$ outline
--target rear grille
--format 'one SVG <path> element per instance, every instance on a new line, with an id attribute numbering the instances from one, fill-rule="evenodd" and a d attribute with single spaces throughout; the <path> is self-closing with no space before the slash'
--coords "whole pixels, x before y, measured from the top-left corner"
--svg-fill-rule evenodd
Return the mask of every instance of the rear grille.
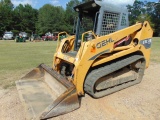
<path id="1" fill-rule="evenodd" d="M 120 15 L 118 13 L 104 12 L 103 17 L 102 26 L 100 35 L 103 36 L 107 34 L 113 33 L 113 32 L 117 31 L 119 20 Z"/>

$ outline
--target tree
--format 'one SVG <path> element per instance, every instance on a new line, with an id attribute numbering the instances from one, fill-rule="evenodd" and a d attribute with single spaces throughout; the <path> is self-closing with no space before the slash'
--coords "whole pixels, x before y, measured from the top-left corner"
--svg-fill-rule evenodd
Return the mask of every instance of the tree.
<path id="1" fill-rule="evenodd" d="M 154 16 L 156 12 L 155 13 L 156 8 L 152 5 L 156 4 L 153 2 L 146 2 L 146 1 L 144 2 L 136 0 L 133 5 L 134 6 L 128 5 L 127 7 L 130 13 L 129 17 L 130 25 L 132 25 L 136 23 L 137 21 L 141 22 L 148 21 L 150 24 L 153 30 L 156 31 L 155 24 L 155 18 L 153 18 L 157 16 Z"/>
<path id="2" fill-rule="evenodd" d="M 78 0 L 72 0 L 69 2 L 68 3 L 66 6 L 65 17 L 65 21 L 67 25 L 68 29 L 67 31 L 70 33 L 74 32 L 73 31 L 74 23 L 78 14 L 75 12 L 73 8 L 80 3 Z"/>
<path id="3" fill-rule="evenodd" d="M 86 2 L 91 1 L 93 0 L 82 0 L 82 2 Z"/>
<path id="4" fill-rule="evenodd" d="M 36 29 L 38 33 L 42 35 L 43 34 L 47 32 L 63 31 L 64 31 L 63 28 L 64 24 L 65 26 L 64 17 L 64 9 L 62 7 L 58 6 L 53 6 L 49 4 L 44 5 L 42 8 L 39 9 L 38 21 L 36 25 Z"/>
<path id="5" fill-rule="evenodd" d="M 142 14 L 142 10 L 144 12 L 143 6 L 144 8 L 144 3 L 140 1 L 136 0 L 133 5 L 134 6 L 129 5 L 127 6 L 128 10 L 130 13 L 129 17 L 129 21 L 130 25 L 132 25 L 136 23 L 137 19 L 135 19 L 139 17 L 137 16 L 140 16 Z"/>
<path id="6" fill-rule="evenodd" d="M 154 8 L 151 19 L 152 19 L 152 20 L 155 25 L 154 36 L 159 36 L 160 38 L 160 3 L 156 4 L 154 4 Z"/>
<path id="7" fill-rule="evenodd" d="M 35 31 L 35 25 L 37 20 L 38 12 L 37 10 L 32 8 L 32 6 L 28 4 L 24 5 L 21 4 L 15 8 L 13 12 L 14 13 L 13 16 L 13 30 L 16 31 L 21 32 L 19 31 L 24 31 L 30 34 L 34 31 Z"/>
<path id="8" fill-rule="evenodd" d="M 0 26 L 1 26 L 0 29 L 0 34 L 2 34 L 6 31 L 8 31 L 12 29 L 12 13 L 13 5 L 10 0 L 1 0 L 0 3 L 0 21 L 1 19 Z"/>
<path id="9" fill-rule="evenodd" d="M 1 19 L 0 26 L 1 26 L 0 29 L 0 34 L 2 34 L 6 31 L 11 31 L 17 34 L 21 31 L 24 31 L 28 33 L 32 33 L 32 31 L 35 31 L 35 25 L 37 18 L 38 11 L 37 10 L 32 8 L 31 5 L 23 5 L 21 4 L 15 8 L 13 8 L 13 5 L 10 0 L 1 0 L 0 3 L 0 21 Z"/>

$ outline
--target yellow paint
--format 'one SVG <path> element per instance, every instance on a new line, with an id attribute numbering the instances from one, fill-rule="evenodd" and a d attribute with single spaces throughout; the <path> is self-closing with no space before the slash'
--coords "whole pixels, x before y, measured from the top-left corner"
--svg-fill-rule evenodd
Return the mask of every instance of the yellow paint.
<path id="1" fill-rule="evenodd" d="M 66 62 L 75 66 L 74 71 L 74 76 L 73 83 L 76 87 L 77 88 L 77 92 L 80 96 L 84 94 L 84 90 L 83 86 L 84 84 L 85 78 L 90 68 L 110 61 L 126 55 L 129 54 L 139 51 L 140 52 L 144 55 L 146 62 L 146 67 L 148 67 L 150 59 L 150 49 L 151 48 L 147 49 L 142 45 L 140 43 L 141 40 L 144 40 L 152 37 L 153 32 L 148 22 L 147 21 L 142 24 L 143 23 L 137 23 L 134 25 L 126 28 L 107 35 L 98 37 L 93 32 L 89 31 L 82 34 L 82 41 L 81 46 L 77 52 L 77 54 L 75 57 L 69 56 L 65 53 L 62 52 L 63 47 L 67 40 L 69 42 L 68 46 L 69 48 L 67 52 L 72 51 L 73 49 L 74 42 L 75 36 L 69 36 L 61 41 L 57 48 L 57 52 L 55 53 L 53 63 L 57 63 L 61 64 L 61 62 Z M 129 45 L 116 48 L 114 48 L 114 44 L 118 41 L 128 36 L 132 36 L 132 40 L 130 44 Z M 93 39 L 85 42 L 84 38 L 85 34 L 89 34 L 87 33 L 92 33 L 93 37 Z M 139 40 L 137 45 L 136 46 L 133 40 L 135 39 Z M 99 52 L 100 53 L 102 53 L 102 52 L 104 53 L 100 56 Z M 58 62 L 56 62 L 57 57 L 58 58 Z M 104 50 L 105 51 L 107 52 L 105 54 Z M 59 71 L 58 68 L 57 71 Z"/>

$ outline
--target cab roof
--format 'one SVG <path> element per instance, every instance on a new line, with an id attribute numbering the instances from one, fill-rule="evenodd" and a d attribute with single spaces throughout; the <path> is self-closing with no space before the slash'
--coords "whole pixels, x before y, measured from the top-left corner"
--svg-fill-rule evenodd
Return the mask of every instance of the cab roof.
<path id="1" fill-rule="evenodd" d="M 77 12 L 81 12 L 82 14 L 89 15 L 95 15 L 95 13 L 99 11 L 100 7 L 98 4 L 96 4 L 94 0 L 91 1 L 85 2 L 84 2 L 74 7 L 74 10 Z"/>

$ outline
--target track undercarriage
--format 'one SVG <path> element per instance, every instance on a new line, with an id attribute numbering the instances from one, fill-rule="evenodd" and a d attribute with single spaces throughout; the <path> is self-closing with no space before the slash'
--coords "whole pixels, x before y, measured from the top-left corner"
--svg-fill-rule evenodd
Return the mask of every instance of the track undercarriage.
<path id="1" fill-rule="evenodd" d="M 144 73 L 145 65 L 145 61 L 142 55 L 133 55 L 133 56 L 129 56 L 125 58 L 119 59 L 118 61 L 114 61 L 114 63 L 107 64 L 106 66 L 100 67 L 91 71 L 86 78 L 86 80 L 84 86 L 85 91 L 90 95 L 95 98 L 99 98 L 115 92 L 133 85 L 141 82 Z"/>

